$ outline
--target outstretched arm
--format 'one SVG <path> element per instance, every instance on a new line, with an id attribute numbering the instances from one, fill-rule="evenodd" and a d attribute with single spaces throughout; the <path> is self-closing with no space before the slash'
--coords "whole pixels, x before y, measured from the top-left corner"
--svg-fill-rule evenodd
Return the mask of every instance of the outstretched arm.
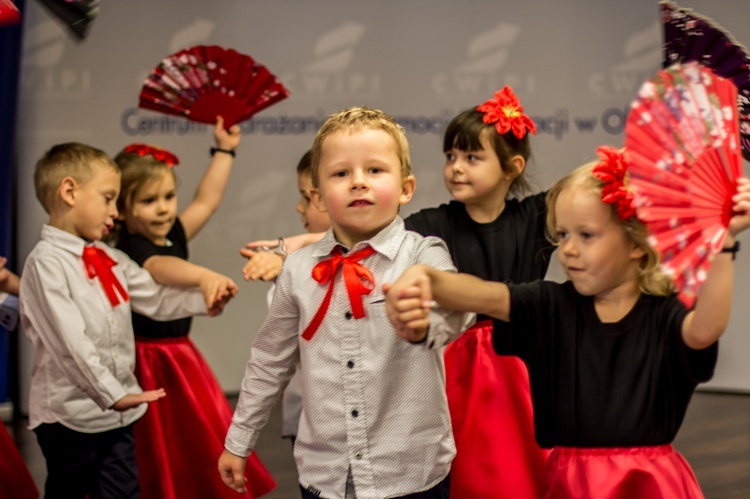
<path id="1" fill-rule="evenodd" d="M 383 285 L 386 296 L 386 307 L 390 318 L 399 335 L 408 341 L 419 342 L 425 338 L 427 330 L 426 315 L 434 300 L 446 309 L 464 312 L 474 312 L 506 321 L 510 320 L 510 294 L 506 284 L 482 280 L 472 275 L 440 271 L 425 265 L 415 265 L 406 270 L 397 281 L 391 285 Z"/>
<path id="2" fill-rule="evenodd" d="M 180 219 L 184 227 L 188 241 L 192 240 L 203 227 L 209 219 L 218 208 L 226 188 L 234 159 L 232 155 L 224 152 L 216 152 L 213 156 L 209 165 L 199 185 L 192 201 L 180 215 Z M 235 125 L 228 131 L 224 129 L 223 118 L 218 116 L 214 131 L 214 137 L 217 148 L 230 151 L 234 151 L 239 144 L 241 136 L 239 125 Z"/>
<path id="3" fill-rule="evenodd" d="M 238 288 L 230 278 L 198 265 L 177 257 L 160 255 L 148 257 L 143 266 L 151 275 L 158 284 L 181 287 L 194 287 L 199 286 L 204 297 L 209 316 L 214 316 L 221 312 L 228 301 L 236 295 Z"/>
<path id="4" fill-rule="evenodd" d="M 733 290 L 733 275 L 734 269 L 732 253 L 719 253 L 714 259 L 705 282 L 702 287 L 697 298 L 695 310 L 689 313 L 683 323 L 682 332 L 683 339 L 688 347 L 695 349 L 703 349 L 709 347 L 718 340 L 726 328 L 729 320 Z M 733 198 L 734 203 L 733 210 L 735 214 L 730 221 L 727 237 L 724 242 L 724 247 L 729 248 L 734 245 L 736 236 L 743 231 L 750 227 L 750 180 L 744 178 L 739 180 L 738 192 Z"/>
<path id="5" fill-rule="evenodd" d="M 3 257 L 0 257 L 0 292 L 8 293 L 16 296 L 19 294 L 20 284 L 20 278 L 14 273 L 6 268 L 7 258 Z"/>

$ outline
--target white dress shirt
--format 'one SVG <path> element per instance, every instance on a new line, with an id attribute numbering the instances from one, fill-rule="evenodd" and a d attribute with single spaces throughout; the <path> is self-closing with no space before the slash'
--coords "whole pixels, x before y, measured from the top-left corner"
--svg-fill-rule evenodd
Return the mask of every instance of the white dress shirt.
<path id="1" fill-rule="evenodd" d="M 79 237 L 49 225 L 43 225 L 41 239 L 28 256 L 21 276 L 20 295 L 21 322 L 25 333 L 34 345 L 35 353 L 30 392 L 29 427 L 34 428 L 43 423 L 60 423 L 73 430 L 85 433 L 101 432 L 129 425 L 145 414 L 147 403 L 120 413 L 109 408 L 127 393 L 142 393 L 134 374 L 135 350 L 130 308 L 160 321 L 206 313 L 206 306 L 199 288 L 185 289 L 158 285 L 148 273 L 122 252 L 99 242 L 93 244 L 105 251 L 117 264 L 111 269 L 130 296 L 130 300 L 113 307 L 106 295 L 98 277 L 88 278 L 82 258 L 86 242 Z"/>
<path id="2" fill-rule="evenodd" d="M 337 272 L 332 299 L 326 316 L 312 339 L 308 341 L 300 337 L 322 303 L 329 284 L 321 285 L 311 277 L 313 267 L 330 256 L 337 243 L 331 230 L 317 243 L 295 252 L 288 257 L 276 282 L 276 292 L 267 318 L 253 342 L 237 408 L 224 445 L 231 452 L 242 457 L 250 453 L 282 390 L 300 361 L 303 407 L 294 451 L 301 485 L 325 498 L 344 498 L 349 469 L 359 499 L 395 497 L 429 489 L 444 479 L 449 472 L 455 449 L 446 397 L 442 347 L 472 323 L 475 315 L 433 310 L 428 338 L 423 344 L 410 344 L 397 336 L 387 317 L 381 284 L 395 281 L 411 264 L 424 263 L 439 269 L 455 271 L 448 250 L 442 240 L 405 231 L 402 219 L 398 217 L 369 241 L 357 243 L 351 252 L 370 246 L 377 252 L 360 261 L 375 275 L 375 289 L 363 298 L 366 317 L 353 319 L 341 271 Z"/>

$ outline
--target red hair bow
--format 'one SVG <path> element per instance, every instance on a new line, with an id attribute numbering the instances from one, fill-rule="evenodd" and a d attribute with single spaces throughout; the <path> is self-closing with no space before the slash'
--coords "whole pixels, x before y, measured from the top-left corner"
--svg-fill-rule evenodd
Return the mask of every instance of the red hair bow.
<path id="1" fill-rule="evenodd" d="M 166 164 L 171 168 L 174 166 L 180 164 L 178 158 L 172 153 L 164 149 L 150 146 L 146 144 L 131 144 L 124 149 L 124 152 L 137 154 L 141 156 L 151 155 L 157 160 Z"/>
<path id="2" fill-rule="evenodd" d="M 601 199 L 605 203 L 615 205 L 620 219 L 625 220 L 635 215 L 635 209 L 633 205 L 634 195 L 632 191 L 627 184 L 627 174 L 628 166 L 621 150 L 607 146 L 600 146 L 596 151 L 601 160 L 593 169 L 593 175 L 604 182 Z"/>
<path id="3" fill-rule="evenodd" d="M 498 132 L 502 135 L 512 130 L 513 134 L 519 139 L 524 138 L 529 130 L 532 134 L 536 134 L 536 130 L 535 123 L 527 115 L 523 113 L 523 108 L 510 86 L 506 86 L 502 89 L 494 93 L 494 98 L 488 100 L 483 104 L 477 107 L 477 111 L 484 113 L 483 119 L 484 123 L 490 124 L 494 124 Z"/>

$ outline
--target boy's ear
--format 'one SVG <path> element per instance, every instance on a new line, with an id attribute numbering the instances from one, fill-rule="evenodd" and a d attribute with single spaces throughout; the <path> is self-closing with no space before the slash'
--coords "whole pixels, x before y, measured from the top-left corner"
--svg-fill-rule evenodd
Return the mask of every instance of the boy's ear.
<path id="1" fill-rule="evenodd" d="M 524 170 L 526 165 L 526 161 L 521 155 L 516 155 L 511 158 L 510 162 L 514 172 L 508 179 L 514 179 L 518 177 L 522 174 Z"/>
<path id="2" fill-rule="evenodd" d="M 318 211 L 322 213 L 327 213 L 327 210 L 322 200 L 319 190 L 315 188 L 310 190 L 310 195 L 311 201 Z"/>
<path id="3" fill-rule="evenodd" d="M 75 205 L 76 194 L 78 186 L 76 181 L 74 178 L 67 176 L 62 179 L 60 183 L 59 190 L 60 196 L 64 203 L 71 207 Z"/>
<path id="4" fill-rule="evenodd" d="M 412 197 L 415 191 L 416 187 L 416 181 L 414 175 L 410 175 L 402 180 L 402 191 L 400 197 L 399 203 L 402 205 L 408 203 Z"/>

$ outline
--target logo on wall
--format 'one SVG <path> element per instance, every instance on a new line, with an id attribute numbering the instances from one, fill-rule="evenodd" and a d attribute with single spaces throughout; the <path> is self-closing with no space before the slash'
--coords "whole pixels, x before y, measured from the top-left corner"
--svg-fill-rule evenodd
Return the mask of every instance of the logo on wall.
<path id="1" fill-rule="evenodd" d="M 40 23 L 27 30 L 25 35 L 21 71 L 20 85 L 21 95 L 37 97 L 68 99 L 86 98 L 91 88 L 91 69 L 79 69 L 62 67 L 60 64 L 64 54 L 66 45 L 70 43 L 67 35 L 56 21 L 51 19 Z"/>
<path id="2" fill-rule="evenodd" d="M 662 54 L 660 27 L 656 22 L 646 29 L 636 32 L 626 40 L 623 50 L 624 61 L 617 64 L 607 72 L 596 72 L 590 75 L 587 82 L 587 87 L 594 96 L 602 98 L 622 97 L 633 98 L 643 82 L 659 70 Z"/>
<path id="3" fill-rule="evenodd" d="M 358 45 L 367 29 L 362 24 L 346 21 L 343 25 L 323 33 L 315 42 L 313 50 L 314 61 L 305 64 L 299 71 L 280 74 L 279 78 L 296 98 L 319 98 L 323 97 L 336 98 L 343 96 L 371 96 L 380 92 L 380 77 L 378 73 L 362 71 L 352 68 Z"/>
<path id="4" fill-rule="evenodd" d="M 510 58 L 510 50 L 522 31 L 519 26 L 501 22 L 490 30 L 480 33 L 471 40 L 467 48 L 468 61 L 457 66 L 452 71 L 435 74 L 432 79 L 432 86 L 434 93 L 440 96 L 454 96 L 458 94 L 469 94 L 490 95 L 495 91 L 505 85 L 511 85 L 516 91 L 527 95 L 533 92 L 535 85 L 533 76 L 509 72 L 501 72 Z"/>

